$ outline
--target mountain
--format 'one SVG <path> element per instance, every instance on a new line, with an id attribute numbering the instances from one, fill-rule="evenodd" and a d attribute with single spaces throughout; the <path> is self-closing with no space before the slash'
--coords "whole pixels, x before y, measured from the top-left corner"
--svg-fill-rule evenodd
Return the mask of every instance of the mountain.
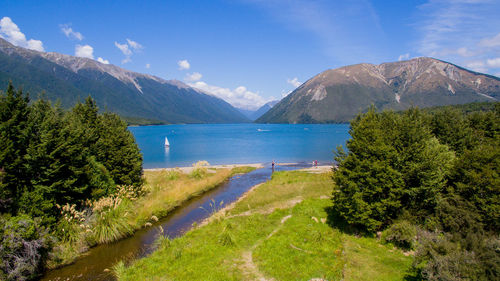
<path id="1" fill-rule="evenodd" d="M 280 101 L 278 100 L 273 100 L 275 101 L 271 101 L 265 104 L 256 110 L 250 110 L 238 108 L 238 110 L 249 119 L 252 121 L 253 121 L 257 119 L 268 111 L 275 105 Z"/>
<path id="2" fill-rule="evenodd" d="M 426 107 L 487 101 L 498 101 L 500 97 L 500 78 L 471 71 L 450 63 L 427 57 L 422 57 L 410 60 L 376 65 L 366 63 L 342 67 L 325 71 L 317 75 L 300 86 L 265 114 L 255 121 L 259 123 L 330 123 L 347 122 L 359 113 L 367 110 L 372 103 L 377 109 L 387 109 L 402 110 L 411 106 Z"/>
<path id="3" fill-rule="evenodd" d="M 0 83 L 1 87 L 6 87 L 10 79 L 16 87 L 21 87 L 35 98 L 43 91 L 48 99 L 60 101 L 63 107 L 69 107 L 91 95 L 97 102 L 100 108 L 129 117 L 153 119 L 170 123 L 237 123 L 250 121 L 236 109 L 221 99 L 191 87 L 177 80 L 166 80 L 150 75 L 137 73 L 109 64 L 103 64 L 91 59 L 71 56 L 57 53 L 45 53 L 17 47 L 0 38 Z"/>

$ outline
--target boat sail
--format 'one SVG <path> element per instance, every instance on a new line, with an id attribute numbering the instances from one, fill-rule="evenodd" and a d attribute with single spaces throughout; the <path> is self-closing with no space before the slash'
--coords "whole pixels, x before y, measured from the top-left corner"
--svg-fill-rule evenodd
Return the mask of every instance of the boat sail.
<path id="1" fill-rule="evenodd" d="M 169 147 L 170 145 L 170 144 L 167 137 L 165 137 L 165 147 Z"/>

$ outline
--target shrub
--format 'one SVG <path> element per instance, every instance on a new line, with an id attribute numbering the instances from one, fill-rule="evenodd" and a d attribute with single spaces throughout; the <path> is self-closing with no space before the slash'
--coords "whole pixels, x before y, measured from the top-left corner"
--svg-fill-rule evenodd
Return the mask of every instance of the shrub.
<path id="1" fill-rule="evenodd" d="M 467 239 L 454 241 L 452 235 L 440 232 L 436 232 L 420 231 L 418 235 L 418 245 L 413 266 L 420 279 L 433 280 L 498 280 L 500 276 L 500 257 L 499 253 L 500 245 L 500 238 L 493 236 L 478 235 L 468 239 L 474 239 L 474 241 L 466 241 Z M 466 247 L 467 244 L 473 247 Z"/>
<path id="2" fill-rule="evenodd" d="M 52 244 L 52 238 L 48 235 L 48 231 L 40 225 L 40 219 L 33 219 L 26 215 L 21 215 L 12 217 L 0 217 L 0 280 L 27 280 L 32 279 L 40 273 L 43 268 L 50 249 Z"/>
<path id="3" fill-rule="evenodd" d="M 197 163 L 193 164 L 193 170 L 189 175 L 191 178 L 198 179 L 204 178 L 207 174 L 208 173 L 207 168 L 208 165 L 209 167 L 209 163 L 206 161 L 198 161 Z"/>
<path id="4" fill-rule="evenodd" d="M 412 249 L 416 238 L 416 227 L 408 222 L 404 221 L 394 224 L 383 232 L 381 237 L 383 241 L 387 242 L 392 243 L 397 246 L 404 249 Z"/>
<path id="5" fill-rule="evenodd" d="M 115 241 L 128 236 L 133 232 L 133 227 L 128 221 L 128 214 L 130 213 L 129 206 L 130 201 L 127 199 L 123 199 L 120 197 L 105 197 L 93 203 L 92 207 L 93 209 L 93 214 L 91 218 L 91 223 L 93 226 L 93 235 L 96 242 L 101 243 L 107 243 Z"/>

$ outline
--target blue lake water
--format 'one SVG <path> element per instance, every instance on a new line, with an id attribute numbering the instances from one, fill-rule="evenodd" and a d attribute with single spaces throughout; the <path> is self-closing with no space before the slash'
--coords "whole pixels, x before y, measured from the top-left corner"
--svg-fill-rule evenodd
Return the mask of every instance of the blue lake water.
<path id="1" fill-rule="evenodd" d="M 348 133 L 349 125 L 345 124 L 190 124 L 186 125 L 171 125 L 128 127 L 134 135 L 144 157 L 144 168 L 176 167 L 189 166 L 198 161 L 205 160 L 212 164 L 270 163 L 273 159 L 279 163 L 292 162 L 309 162 L 316 160 L 322 163 L 333 163 L 333 150 L 339 145 L 345 146 L 345 142 L 350 138 Z M 164 148 L 164 137 L 168 137 L 170 148 Z"/>

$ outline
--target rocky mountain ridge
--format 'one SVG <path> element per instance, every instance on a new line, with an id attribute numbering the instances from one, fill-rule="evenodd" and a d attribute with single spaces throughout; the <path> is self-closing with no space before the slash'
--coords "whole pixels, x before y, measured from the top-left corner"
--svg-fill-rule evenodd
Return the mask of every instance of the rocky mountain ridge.
<path id="1" fill-rule="evenodd" d="M 21 86 L 31 93 L 32 98 L 43 91 L 50 100 L 60 100 L 64 107 L 68 107 L 90 95 L 97 100 L 99 106 L 103 109 L 113 111 L 126 116 L 154 119 L 172 123 L 222 123 L 249 122 L 237 109 L 221 99 L 189 86 L 177 80 L 167 80 L 151 75 L 133 72 L 111 64 L 104 64 L 92 59 L 77 57 L 56 53 L 45 53 L 14 46 L 0 37 L 0 83 L 5 84 L 11 79 L 17 87 Z"/>
<path id="2" fill-rule="evenodd" d="M 327 70 L 315 76 L 300 86 L 260 118 L 256 122 L 271 123 L 304 123 L 317 122 L 321 123 L 342 122 L 347 122 L 358 113 L 364 111 L 372 104 L 381 109 L 390 109 L 399 110 L 414 106 L 424 107 L 486 101 L 498 101 L 500 97 L 500 79 L 491 75 L 483 74 L 468 70 L 450 63 L 431 58 L 423 57 L 400 62 L 386 63 L 378 65 L 364 63 Z"/>

